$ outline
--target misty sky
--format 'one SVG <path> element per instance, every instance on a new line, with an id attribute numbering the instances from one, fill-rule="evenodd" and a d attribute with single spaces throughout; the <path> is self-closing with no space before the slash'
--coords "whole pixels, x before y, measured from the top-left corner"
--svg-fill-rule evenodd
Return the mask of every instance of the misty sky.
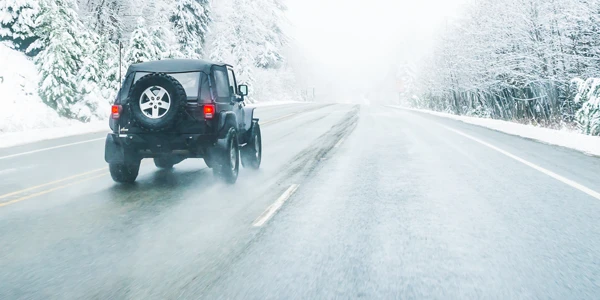
<path id="1" fill-rule="evenodd" d="M 288 0 L 288 16 L 291 22 L 290 34 L 295 40 L 295 54 L 303 57 L 303 68 L 309 61 L 312 66 L 318 65 L 319 69 L 321 85 L 329 86 L 336 83 L 331 82 L 331 78 L 342 76 L 338 81 L 355 86 L 373 84 L 360 79 L 366 75 L 374 80 L 387 71 L 388 65 L 397 61 L 405 61 L 414 62 L 431 47 L 431 41 L 434 34 L 445 22 L 447 17 L 453 17 L 459 14 L 462 6 L 467 0 L 371 0 L 367 1 L 319 0 Z M 329 79 L 328 83 L 323 83 L 323 78 Z M 314 78 L 314 69 L 309 77 Z"/>

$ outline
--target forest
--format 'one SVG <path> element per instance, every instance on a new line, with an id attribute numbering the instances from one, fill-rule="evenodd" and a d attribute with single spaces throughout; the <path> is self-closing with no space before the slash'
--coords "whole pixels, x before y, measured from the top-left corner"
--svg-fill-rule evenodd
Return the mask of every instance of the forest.
<path id="1" fill-rule="evenodd" d="M 600 43 L 600 0 L 482 0 L 469 2 L 460 18 L 446 22 L 435 41 L 435 48 L 425 61 L 415 81 L 417 91 L 410 101 L 412 106 L 457 114 L 508 120 L 548 127 L 577 129 L 586 134 L 600 135 Z"/>
<path id="2" fill-rule="evenodd" d="M 276 96 L 295 98 L 293 73 L 286 67 L 284 49 L 289 42 L 284 29 L 286 22 L 284 15 L 286 8 L 283 0 L 34 0 L 2 0 L 0 4 L 0 40 L 31 57 L 40 73 L 38 93 L 44 103 L 54 109 L 63 117 L 87 121 L 105 118 L 108 113 L 108 106 L 114 99 L 120 85 L 119 78 L 130 64 L 152 60 L 174 58 L 198 58 L 229 63 L 236 67 L 239 79 L 250 86 L 251 96 L 249 102 Z M 261 88 L 268 82 L 270 89 Z"/>

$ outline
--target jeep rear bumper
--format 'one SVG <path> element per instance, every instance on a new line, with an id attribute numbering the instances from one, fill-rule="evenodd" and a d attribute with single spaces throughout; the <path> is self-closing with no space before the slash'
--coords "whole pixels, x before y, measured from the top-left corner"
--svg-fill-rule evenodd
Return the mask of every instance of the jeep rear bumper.
<path id="1" fill-rule="evenodd" d="M 108 163 L 122 163 L 149 158 L 170 155 L 177 155 L 184 158 L 199 158 L 204 156 L 208 147 L 214 146 L 218 138 L 214 135 L 198 134 L 182 134 L 174 135 L 170 134 L 166 135 L 152 134 L 119 134 L 111 133 L 107 135 L 105 146 L 105 161 Z"/>

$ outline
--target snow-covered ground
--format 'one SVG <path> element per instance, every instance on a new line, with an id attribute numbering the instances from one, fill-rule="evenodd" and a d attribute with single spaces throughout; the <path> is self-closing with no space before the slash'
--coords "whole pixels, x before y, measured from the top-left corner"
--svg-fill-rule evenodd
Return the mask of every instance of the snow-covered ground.
<path id="1" fill-rule="evenodd" d="M 509 134 L 536 140 L 545 143 L 569 148 L 581 151 L 588 154 L 593 155 L 600 156 L 600 137 L 591 136 L 565 130 L 557 130 L 505 121 L 500 120 L 460 116 L 439 112 L 395 106 L 402 109 L 415 111 L 457 120 L 467 123 L 488 128 Z"/>

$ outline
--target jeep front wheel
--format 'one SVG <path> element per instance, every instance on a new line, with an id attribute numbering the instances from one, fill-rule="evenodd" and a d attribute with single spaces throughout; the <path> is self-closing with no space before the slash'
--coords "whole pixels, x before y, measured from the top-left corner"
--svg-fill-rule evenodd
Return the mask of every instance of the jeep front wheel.
<path id="1" fill-rule="evenodd" d="M 111 176 L 115 182 L 122 183 L 134 183 L 139 173 L 140 163 L 127 163 L 129 164 L 122 163 L 109 163 L 109 169 Z"/>
<path id="2" fill-rule="evenodd" d="M 259 169 L 261 163 L 262 155 L 262 141 L 260 127 L 257 122 L 253 124 L 250 137 L 248 142 L 241 150 L 241 157 L 242 165 L 246 168 L 255 169 L 253 170 Z"/>
<path id="3" fill-rule="evenodd" d="M 226 182 L 231 184 L 236 183 L 239 172 L 240 158 L 238 141 L 236 129 L 230 128 L 226 136 L 219 144 L 225 143 L 219 150 L 222 150 L 218 164 L 219 165 L 214 166 L 213 171 L 214 175 L 221 178 Z"/>

